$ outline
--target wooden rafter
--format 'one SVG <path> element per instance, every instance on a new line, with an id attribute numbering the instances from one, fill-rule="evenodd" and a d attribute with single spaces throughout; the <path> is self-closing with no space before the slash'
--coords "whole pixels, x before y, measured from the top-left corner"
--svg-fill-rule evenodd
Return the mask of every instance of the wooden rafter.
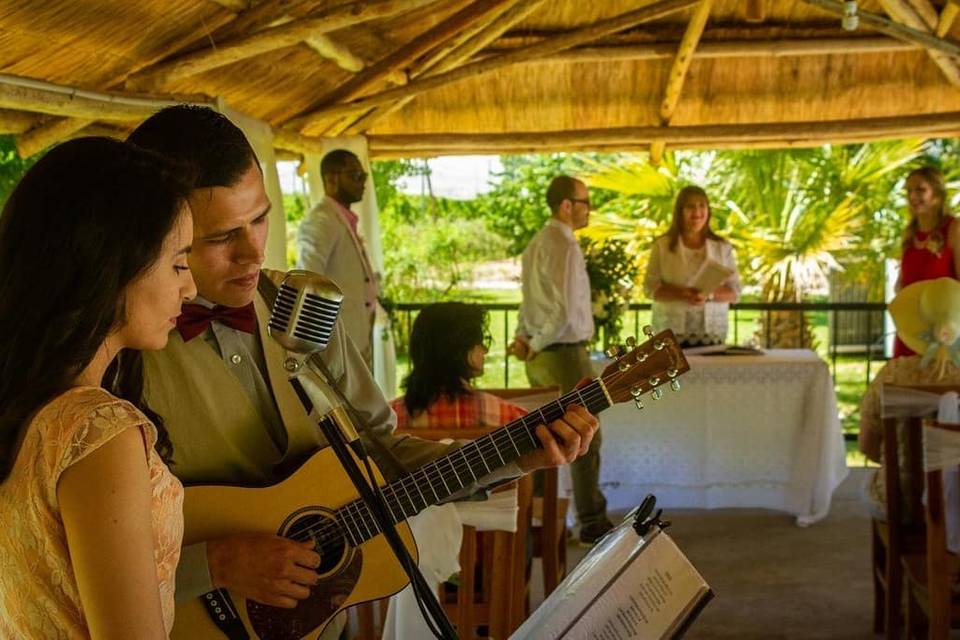
<path id="1" fill-rule="evenodd" d="M 935 30 L 939 17 L 936 11 L 927 0 L 879 0 L 889 16 L 897 22 L 916 30 L 931 33 Z M 939 50 L 927 49 L 928 54 L 933 61 L 941 70 L 948 81 L 955 86 L 960 86 L 960 68 L 952 57 Z"/>
<path id="2" fill-rule="evenodd" d="M 939 17 L 935 32 L 938 37 L 943 38 L 947 35 L 956 19 L 960 13 L 960 3 L 950 0 L 944 7 Z"/>
<path id="3" fill-rule="evenodd" d="M 21 134 L 15 138 L 15 145 L 21 158 L 27 158 L 58 142 L 69 138 L 81 130 L 92 124 L 95 120 L 79 118 L 58 118 L 47 124 L 33 128 Z"/>
<path id="4" fill-rule="evenodd" d="M 475 2 L 468 0 L 459 0 L 456 4 L 460 9 L 418 37 L 401 46 L 352 78 L 324 95 L 310 110 L 319 106 L 352 99 L 360 95 L 369 88 L 379 85 L 389 74 L 403 69 L 468 26 L 474 20 L 476 15 L 489 10 L 490 5 L 505 0 L 479 0 Z M 289 125 L 295 127 L 294 122 Z"/>
<path id="5" fill-rule="evenodd" d="M 694 10 L 681 41 L 669 73 L 663 100 L 660 106 L 659 113 L 662 126 L 668 126 L 672 118 L 680 98 L 685 80 L 696 49 L 705 28 L 712 6 L 713 0 L 701 0 Z M 659 165 L 664 149 L 664 143 L 657 142 L 651 145 L 650 154 L 650 162 L 655 165 Z"/>
<path id="6" fill-rule="evenodd" d="M 428 73 L 443 73 L 465 63 L 511 28 L 525 19 L 542 6 L 544 0 L 515 0 L 506 10 L 496 16 L 487 25 L 481 25 L 477 31 L 440 56 L 432 56 L 411 71 L 411 78 L 421 77 Z M 415 98 L 408 97 L 373 110 L 352 123 L 346 130 L 349 133 L 361 133 L 367 131 L 379 120 L 401 109 Z"/>
<path id="7" fill-rule="evenodd" d="M 334 62 L 340 68 L 353 73 L 358 73 L 368 66 L 368 62 L 355 54 L 346 46 L 326 35 L 320 35 L 315 37 L 307 39 L 304 44 L 321 56 Z M 395 85 L 402 85 L 407 83 L 407 76 L 401 69 L 387 75 L 386 80 Z"/>
<path id="8" fill-rule="evenodd" d="M 249 0 L 209 0 L 233 13 L 240 13 L 249 9 L 250 4 Z"/>
<path id="9" fill-rule="evenodd" d="M 883 36 L 872 37 L 785 39 L 744 41 L 740 40 L 701 42 L 693 54 L 696 59 L 715 59 L 749 57 L 762 57 L 766 58 L 835 55 L 857 55 L 871 53 L 906 52 L 921 49 L 919 45 Z M 650 43 L 652 44 L 581 47 L 557 53 L 529 63 L 556 62 L 589 63 L 619 61 L 647 61 L 671 59 L 675 57 L 678 45 L 674 43 Z"/>
<path id="10" fill-rule="evenodd" d="M 765 0 L 746 0 L 744 18 L 747 22 L 754 23 L 760 23 L 764 21 L 766 17 L 765 8 Z"/>
<path id="11" fill-rule="evenodd" d="M 415 96 L 432 89 L 465 79 L 471 78 L 532 59 L 537 58 L 593 41 L 603 36 L 670 15 L 696 4 L 700 0 L 661 0 L 639 9 L 580 28 L 563 35 L 516 50 L 510 53 L 464 65 L 450 71 L 414 80 L 404 87 L 385 91 L 350 102 L 324 107 L 297 119 L 305 130 L 316 123 L 351 114 L 359 113 L 406 97 Z"/>
<path id="12" fill-rule="evenodd" d="M 147 89 L 158 89 L 172 82 L 265 53 L 297 44 L 315 36 L 369 21 L 381 19 L 407 12 L 430 3 L 435 0 L 360 0 L 347 4 L 339 5 L 321 12 L 314 16 L 263 29 L 252 34 L 219 44 L 216 48 L 198 51 L 152 67 L 128 78 L 127 85 L 132 88 Z"/>
<path id="13" fill-rule="evenodd" d="M 917 44 L 929 50 L 941 51 L 951 56 L 960 57 L 960 46 L 950 41 L 940 38 L 929 32 L 912 28 L 879 15 L 861 10 L 858 15 L 861 26 L 866 26 L 881 33 L 906 41 Z M 843 4 L 837 0 L 801 0 L 805 3 L 816 6 L 838 16 L 843 16 Z"/>
<path id="14" fill-rule="evenodd" d="M 825 121 L 720 125 L 626 127 L 575 131 L 552 131 L 535 133 L 372 135 L 367 138 L 372 156 L 419 157 L 431 155 L 475 153 L 508 153 L 583 150 L 610 150 L 645 147 L 656 141 L 664 141 L 669 148 L 700 148 L 721 147 L 787 146 L 817 143 L 953 135 L 960 131 L 960 112 L 911 116 Z M 313 144 L 320 140 L 286 132 L 274 140 L 277 146 L 293 151 L 301 151 L 305 149 L 296 145 Z"/>

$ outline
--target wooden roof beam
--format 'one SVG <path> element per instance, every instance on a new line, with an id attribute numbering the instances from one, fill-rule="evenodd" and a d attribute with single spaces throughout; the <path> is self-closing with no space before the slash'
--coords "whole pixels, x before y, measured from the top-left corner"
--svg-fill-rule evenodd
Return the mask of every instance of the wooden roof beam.
<path id="1" fill-rule="evenodd" d="M 956 19 L 960 13 L 960 3 L 950 0 L 944 7 L 938 19 L 938 23 L 935 32 L 938 37 L 943 38 L 947 35 Z"/>
<path id="2" fill-rule="evenodd" d="M 960 112 L 938 114 L 925 114 L 913 116 L 803 122 L 737 124 L 733 125 L 660 126 L 628 127 L 574 131 L 557 131 L 497 134 L 442 134 L 370 135 L 368 141 L 372 156 L 402 154 L 406 157 L 417 157 L 428 154 L 513 153 L 520 151 L 541 152 L 555 151 L 638 148 L 661 140 L 671 147 L 708 148 L 712 145 L 750 147 L 769 144 L 788 144 L 792 141 L 815 141 L 819 144 L 853 140 L 862 141 L 911 137 L 942 137 L 960 132 Z M 284 138 L 279 136 L 274 140 L 277 146 L 294 151 L 301 150 L 293 147 L 296 143 L 313 144 L 321 139 L 301 136 Z"/>
<path id="3" fill-rule="evenodd" d="M 306 45 L 322 57 L 331 60 L 340 68 L 353 73 L 358 73 L 368 66 L 368 62 L 355 54 L 346 46 L 325 35 L 320 35 L 304 41 Z M 401 69 L 387 75 L 386 80 L 395 85 L 403 85 L 407 83 L 407 75 Z"/>
<path id="4" fill-rule="evenodd" d="M 359 0 L 350 3 L 333 7 L 309 17 L 268 28 L 218 44 L 216 48 L 197 51 L 143 70 L 128 79 L 127 87 L 143 89 L 157 89 L 175 81 L 272 51 L 294 45 L 316 36 L 347 27 L 404 13 L 435 1 L 431 0 Z"/>
<path id="5" fill-rule="evenodd" d="M 346 115 L 364 112 L 374 107 L 384 105 L 399 99 L 418 95 L 429 90 L 468 78 L 471 78 L 532 59 L 538 58 L 596 40 L 607 35 L 667 16 L 697 4 L 698 0 L 660 0 L 636 10 L 583 27 L 562 35 L 518 49 L 506 54 L 468 64 L 446 72 L 420 78 L 403 87 L 385 91 L 349 102 L 323 107 L 296 120 L 306 130 L 312 125 Z"/>
<path id="6" fill-rule="evenodd" d="M 754 23 L 762 23 L 766 18 L 766 13 L 765 0 L 746 0 L 746 4 L 744 18 L 747 22 Z"/>
<path id="7" fill-rule="evenodd" d="M 15 137 L 16 148 L 21 158 L 27 158 L 58 142 L 69 138 L 81 130 L 94 123 L 94 119 L 74 118 L 58 118 L 47 124 L 33 128 Z"/>
<path id="8" fill-rule="evenodd" d="M 460 0 L 456 3 L 457 11 L 416 38 L 401 46 L 374 64 L 320 98 L 309 110 L 325 105 L 352 99 L 384 81 L 390 74 L 405 68 L 470 25 L 478 15 L 484 15 L 491 7 L 506 0 Z M 292 128 L 297 128 L 297 118 L 287 124 Z"/>
<path id="9" fill-rule="evenodd" d="M 429 73 L 442 73 L 466 62 L 477 53 L 489 45 L 509 29 L 525 19 L 540 7 L 544 0 L 514 0 L 500 7 L 485 22 L 479 18 L 473 28 L 464 30 L 462 36 L 452 41 L 450 47 L 444 47 L 417 64 L 409 72 L 411 80 Z M 356 134 L 368 130 L 379 120 L 401 109 L 415 98 L 408 97 L 372 110 L 358 119 L 351 115 L 347 121 L 348 125 L 342 132 Z"/>
<path id="10" fill-rule="evenodd" d="M 879 0 L 887 14 L 897 22 L 916 30 L 931 34 L 936 27 L 939 17 L 936 11 L 926 0 Z M 948 55 L 941 51 L 927 48 L 928 55 L 941 70 L 948 81 L 955 86 L 960 87 L 960 66 Z"/>
<path id="11" fill-rule="evenodd" d="M 960 57 L 960 46 L 949 40 L 937 37 L 933 34 L 926 31 L 915 29 L 882 16 L 861 10 L 858 15 L 860 24 L 879 32 L 902 40 L 920 45 L 926 49 L 940 51 L 954 57 Z M 802 0 L 804 3 L 821 8 L 837 16 L 843 16 L 843 4 L 837 0 Z"/>
<path id="12" fill-rule="evenodd" d="M 659 112 L 662 126 L 668 126 L 678 104 L 693 56 L 704 30 L 712 7 L 713 0 L 702 0 L 695 8 L 681 41 L 675 58 L 668 76 L 668 80 Z M 650 149 L 650 163 L 656 166 L 660 164 L 664 149 L 664 142 L 655 142 Z"/>

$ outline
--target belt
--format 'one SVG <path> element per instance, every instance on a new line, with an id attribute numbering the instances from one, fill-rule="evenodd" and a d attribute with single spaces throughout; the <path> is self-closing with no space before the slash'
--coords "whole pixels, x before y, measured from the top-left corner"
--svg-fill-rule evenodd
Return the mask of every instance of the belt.
<path id="1" fill-rule="evenodd" d="M 587 346 L 588 342 L 589 341 L 583 340 L 584 341 L 572 342 L 554 343 L 546 346 L 540 351 L 553 351 L 565 348 L 582 348 Z"/>

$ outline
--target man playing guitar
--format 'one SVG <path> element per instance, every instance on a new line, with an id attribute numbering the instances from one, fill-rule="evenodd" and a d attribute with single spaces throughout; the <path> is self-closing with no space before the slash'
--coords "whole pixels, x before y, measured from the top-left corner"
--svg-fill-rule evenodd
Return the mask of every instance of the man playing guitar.
<path id="1" fill-rule="evenodd" d="M 275 482 L 326 444 L 288 384 L 282 365 L 285 352 L 265 334 L 269 307 L 258 293 L 271 205 L 267 197 L 260 167 L 246 136 L 224 116 L 206 107 L 176 106 L 162 110 L 140 125 L 130 136 L 129 141 L 194 167 L 198 179 L 190 198 L 195 232 L 189 263 L 199 294 L 163 351 L 144 354 L 145 396 L 152 409 L 162 416 L 173 443 L 173 472 L 186 484 L 266 485 Z M 191 599 L 216 588 L 228 589 L 256 602 L 292 609 L 317 582 L 320 559 L 311 542 L 300 543 L 272 534 L 238 534 L 184 547 L 177 575 L 177 600 Z M 321 356 L 337 385 L 366 421 L 365 442 L 383 474 L 391 480 L 458 447 L 394 435 L 395 416 L 338 320 L 331 342 Z M 536 468 L 569 463 L 587 450 L 599 422 L 582 407 L 573 406 L 558 420 L 535 429 L 542 446 L 457 494 L 464 496 Z M 344 622 L 340 615 L 320 637 L 336 638 Z"/>

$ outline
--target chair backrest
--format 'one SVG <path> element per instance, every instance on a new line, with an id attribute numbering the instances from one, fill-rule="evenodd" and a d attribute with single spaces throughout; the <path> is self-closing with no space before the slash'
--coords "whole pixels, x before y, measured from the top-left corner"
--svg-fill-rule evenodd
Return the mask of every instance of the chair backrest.
<path id="1" fill-rule="evenodd" d="M 929 621 L 931 629 L 948 629 L 950 624 L 951 594 L 953 584 L 957 579 L 957 559 L 948 549 L 947 511 L 960 512 L 960 504 L 948 504 L 945 499 L 944 490 L 944 476 L 942 467 L 927 468 L 925 473 L 927 494 L 925 504 L 927 586 L 930 606 Z M 925 420 L 923 424 L 926 440 L 952 440 L 956 442 L 960 437 L 960 424 L 952 424 L 940 423 L 934 420 Z M 928 453 L 932 455 L 931 445 L 928 441 L 925 446 Z M 955 461 L 951 466 L 957 466 Z"/>

